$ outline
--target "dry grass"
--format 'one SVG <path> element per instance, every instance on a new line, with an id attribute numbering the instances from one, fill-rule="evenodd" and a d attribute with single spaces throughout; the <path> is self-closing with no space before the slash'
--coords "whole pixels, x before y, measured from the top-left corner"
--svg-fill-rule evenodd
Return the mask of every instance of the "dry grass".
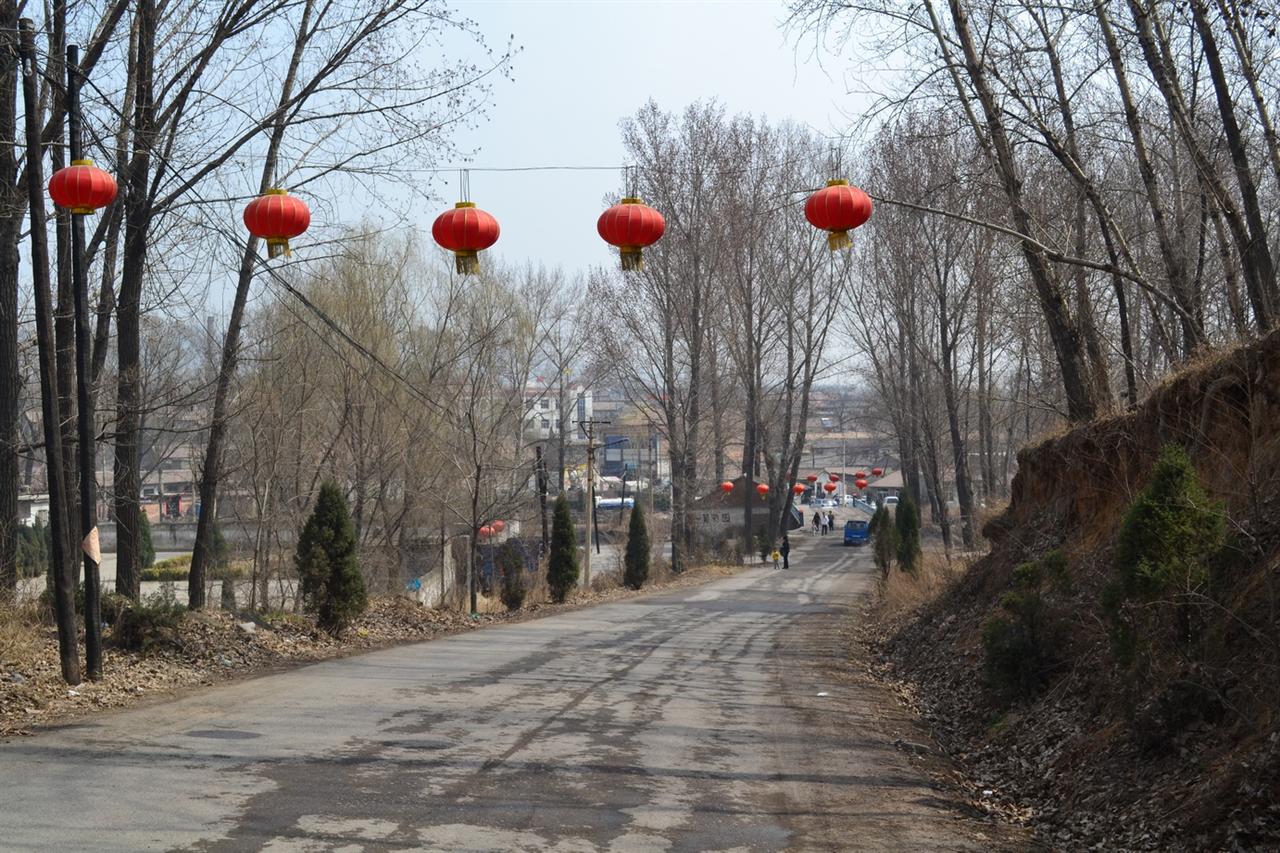
<path id="1" fill-rule="evenodd" d="M 887 577 L 880 581 L 878 606 L 885 616 L 892 617 L 902 615 L 934 600 L 967 568 L 968 562 L 954 559 L 949 564 L 943 552 L 929 550 L 924 553 L 921 566 L 915 574 L 909 574 L 894 567 Z"/>
<path id="2" fill-rule="evenodd" d="M 0 666 L 15 664 L 30 657 L 41 643 L 43 630 L 35 604 L 31 602 L 21 603 L 0 599 Z"/>

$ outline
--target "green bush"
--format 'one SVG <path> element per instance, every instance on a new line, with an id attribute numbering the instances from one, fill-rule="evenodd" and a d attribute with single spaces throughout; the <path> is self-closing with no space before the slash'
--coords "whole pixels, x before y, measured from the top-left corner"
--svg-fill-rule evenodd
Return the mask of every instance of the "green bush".
<path id="1" fill-rule="evenodd" d="M 178 641 L 180 623 L 186 608 L 177 602 L 171 585 L 166 584 L 159 590 L 138 603 L 129 603 L 121 609 L 110 636 L 112 644 L 122 649 L 146 653 L 159 648 L 175 645 Z"/>
<path id="2" fill-rule="evenodd" d="M 508 540 L 499 547 L 495 556 L 495 569 L 499 574 L 501 583 L 500 596 L 505 607 L 510 611 L 519 610 L 525 599 L 527 592 L 525 580 L 525 559 L 521 549 L 513 540 Z"/>
<path id="3" fill-rule="evenodd" d="M 1226 539 L 1225 513 L 1221 503 L 1210 499 L 1204 491 L 1184 450 L 1167 444 L 1154 465 L 1150 482 L 1133 500 L 1122 521 L 1113 561 L 1112 577 L 1102 596 L 1103 610 L 1110 623 L 1116 652 L 1123 661 L 1130 661 L 1140 645 L 1170 637 L 1180 646 L 1188 646 L 1198 635 L 1196 612 L 1206 593 L 1210 577 L 1210 565 L 1222 550 Z"/>
<path id="4" fill-rule="evenodd" d="M 187 566 L 151 567 L 140 572 L 140 581 L 159 582 L 187 581 L 189 574 L 189 565 Z"/>
<path id="5" fill-rule="evenodd" d="M 919 567 L 921 558 L 920 518 L 917 506 L 908 494 L 903 494 L 895 510 L 896 554 L 897 563 L 902 570 L 913 575 Z"/>
<path id="6" fill-rule="evenodd" d="M 17 564 L 19 577 L 37 577 L 47 574 L 51 561 L 52 547 L 51 532 L 49 526 L 37 520 L 31 527 L 20 525 L 17 529 Z"/>
<path id="7" fill-rule="evenodd" d="M 1055 551 L 1038 561 L 1025 563 L 1014 569 L 1011 581 L 1012 589 L 1001 597 L 1000 610 L 983 624 L 982 633 L 986 674 L 991 685 L 1019 694 L 1030 694 L 1044 684 L 1061 665 L 1060 650 L 1065 631 L 1052 606 L 1052 594 L 1069 592 L 1071 585 L 1067 562 L 1061 552 Z"/>
<path id="8" fill-rule="evenodd" d="M 634 590 L 639 590 L 649 578 L 650 543 L 642 507 L 638 504 L 632 509 L 624 560 L 624 584 Z"/>
<path id="9" fill-rule="evenodd" d="M 305 610 L 316 615 L 318 624 L 331 633 L 338 634 L 367 608 L 367 595 L 356 557 L 356 543 L 354 527 L 343 496 L 335 483 L 326 481 L 321 488 L 311 515 L 300 533 L 295 558 Z"/>
<path id="10" fill-rule="evenodd" d="M 767 525 L 757 530 L 755 537 L 755 550 L 759 555 L 762 562 L 767 562 L 773 547 L 774 541 Z"/>
<path id="11" fill-rule="evenodd" d="M 139 566 L 144 569 L 151 567 L 155 561 L 155 554 L 150 523 L 144 508 L 139 508 L 140 527 L 139 532 Z"/>
<path id="12" fill-rule="evenodd" d="M 886 506 L 882 504 L 877 507 L 869 525 L 874 561 L 882 576 L 887 577 L 893 563 L 899 544 L 897 530 L 893 518 Z"/>
<path id="13" fill-rule="evenodd" d="M 562 493 L 556 500 L 554 507 L 549 558 L 547 572 L 548 587 L 553 601 L 560 603 L 565 601 L 569 593 L 578 582 L 579 573 L 577 547 L 569 505 L 565 497 Z"/>

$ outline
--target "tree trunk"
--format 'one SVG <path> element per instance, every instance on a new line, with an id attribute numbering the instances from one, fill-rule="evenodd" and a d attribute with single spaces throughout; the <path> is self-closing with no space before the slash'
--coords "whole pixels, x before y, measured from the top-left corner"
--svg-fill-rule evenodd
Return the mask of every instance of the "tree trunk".
<path id="1" fill-rule="evenodd" d="M 17 527 L 20 462 L 18 452 L 19 383 L 18 360 L 18 308 L 19 242 L 24 210 L 22 196 L 17 185 L 18 178 L 14 144 L 2 144 L 0 148 L 0 379 L 0 478 L 0 598 L 15 594 L 17 581 Z M 18 66 L 17 53 L 17 0 L 0 0 L 0 139 L 17 140 L 16 102 Z"/>
<path id="2" fill-rule="evenodd" d="M 114 507 L 117 526 L 117 592 L 136 600 L 140 592 L 139 538 L 141 509 L 139 503 L 141 489 L 139 460 L 141 420 L 140 403 L 140 327 L 141 293 L 145 274 L 148 235 L 152 212 L 148 191 L 154 133 L 153 75 L 156 16 L 154 0 L 138 0 L 137 15 L 138 36 L 135 66 L 137 91 L 134 125 L 134 152 L 128 168 L 125 204 L 125 229 L 122 273 L 117 313 L 118 335 L 117 419 L 114 474 Z M 189 582 L 191 593 L 203 605 L 204 583 Z"/>
<path id="3" fill-rule="evenodd" d="M 75 608 L 73 550 L 67 537 L 67 500 L 60 431 L 61 415 L 58 404 L 51 297 L 49 291 L 49 264 L 40 132 L 36 85 L 38 70 L 32 24 L 27 18 L 21 21 L 20 42 L 23 82 L 27 163 L 27 197 L 31 229 L 31 259 L 41 391 L 42 424 L 49 485 L 52 550 L 52 575 L 62 677 L 70 685 L 81 681 Z"/>
<path id="4" fill-rule="evenodd" d="M 1193 0 L 1190 5 L 1204 51 L 1235 172 L 1250 237 L 1249 249 L 1252 261 L 1257 267 L 1260 280 L 1260 297 L 1271 321 L 1274 322 L 1280 299 L 1277 289 L 1274 266 L 1268 242 L 1268 232 L 1259 201 L 1257 185 L 1250 166 L 1247 147 L 1236 115 L 1232 91 L 1226 78 L 1216 38 L 1208 18 L 1203 0 Z M 1259 317 L 1260 326 L 1265 332 L 1270 326 Z"/>
<path id="5" fill-rule="evenodd" d="M 1246 213 L 1243 217 L 1200 143 L 1178 86 L 1162 56 L 1153 25 L 1152 14 L 1140 0 L 1129 0 L 1128 4 L 1134 19 L 1136 34 L 1153 81 L 1163 97 L 1175 125 L 1200 175 L 1216 201 L 1237 245 L 1245 278 L 1258 326 L 1263 330 L 1269 329 L 1276 318 L 1276 281 L 1265 230 L 1256 229 L 1260 222 L 1255 191 L 1252 200 L 1253 213 L 1249 213 L 1250 199 L 1245 197 Z M 1237 147 L 1241 145 L 1238 126 L 1234 144 L 1230 138 L 1230 128 L 1225 126 L 1234 161 Z M 1230 93 L 1214 83 L 1220 106 L 1223 98 L 1230 99 Z"/>
<path id="6" fill-rule="evenodd" d="M 1085 346 L 1069 312 L 1049 260 L 1039 245 L 1028 239 L 1020 242 L 1054 348 L 1067 400 L 1068 416 L 1074 422 L 1087 421 L 1096 416 L 1102 407 L 1095 394 L 1084 357 Z M 1023 200 L 1022 184 L 996 99 L 988 84 L 985 68 L 978 54 L 966 12 L 960 0 L 949 0 L 954 28 L 964 53 L 966 70 L 982 108 L 997 170 L 1000 176 L 1015 227 L 1021 234 L 1034 235 L 1034 224 Z"/>

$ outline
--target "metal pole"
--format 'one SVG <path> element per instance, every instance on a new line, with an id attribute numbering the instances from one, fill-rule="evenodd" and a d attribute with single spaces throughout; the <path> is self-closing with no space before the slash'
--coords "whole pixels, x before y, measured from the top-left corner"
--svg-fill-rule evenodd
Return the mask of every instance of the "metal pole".
<path id="1" fill-rule="evenodd" d="M 585 495 L 585 543 L 583 567 L 583 588 L 591 589 L 591 554 L 594 506 L 594 421 L 587 421 L 586 425 L 588 446 L 587 451 L 587 487 Z"/>

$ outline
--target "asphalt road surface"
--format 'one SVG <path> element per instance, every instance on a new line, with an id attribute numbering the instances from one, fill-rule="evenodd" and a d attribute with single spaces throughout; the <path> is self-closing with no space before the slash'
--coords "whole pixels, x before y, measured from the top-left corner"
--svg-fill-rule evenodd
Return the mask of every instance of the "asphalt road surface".
<path id="1" fill-rule="evenodd" d="M 227 685 L 0 744 L 0 846 L 5 849 L 358 851 L 386 849 L 608 851 L 989 849 L 1007 843 L 997 830 L 969 818 L 893 743 L 894 727 L 909 724 L 867 680 L 843 677 L 851 605 L 871 581 L 866 550 L 843 549 L 834 536 L 802 538 L 789 573 L 762 567 L 711 584 L 310 666 Z"/>

